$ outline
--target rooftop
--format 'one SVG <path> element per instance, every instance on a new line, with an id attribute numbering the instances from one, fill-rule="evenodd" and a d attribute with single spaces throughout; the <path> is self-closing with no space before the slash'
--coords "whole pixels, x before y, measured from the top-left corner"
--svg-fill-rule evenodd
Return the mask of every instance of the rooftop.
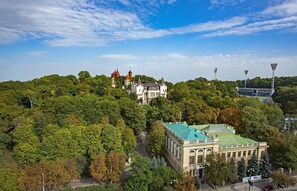
<path id="1" fill-rule="evenodd" d="M 195 125 L 191 126 L 184 123 L 166 123 L 164 124 L 165 128 L 166 128 L 172 132 L 177 136 L 185 140 L 193 141 L 194 140 L 201 140 L 214 138 L 218 138 L 218 142 L 219 146 L 223 147 L 228 146 L 249 145 L 253 144 L 258 142 L 251 139 L 242 137 L 239 135 L 235 135 L 235 129 L 231 126 L 224 124 L 213 124 L 199 125 Z"/>
<path id="2" fill-rule="evenodd" d="M 182 123 L 166 123 L 164 124 L 165 128 L 166 128 L 184 140 L 190 140 L 188 141 L 196 140 L 200 140 L 209 139 L 209 137 L 205 135 L 198 130 L 193 128 L 190 126 L 186 124 Z"/>
<path id="3" fill-rule="evenodd" d="M 225 124 L 207 124 L 205 125 L 195 125 L 191 126 L 192 128 L 197 129 L 204 132 L 208 135 L 218 134 L 231 133 L 235 134 L 235 129 L 232 127 Z"/>

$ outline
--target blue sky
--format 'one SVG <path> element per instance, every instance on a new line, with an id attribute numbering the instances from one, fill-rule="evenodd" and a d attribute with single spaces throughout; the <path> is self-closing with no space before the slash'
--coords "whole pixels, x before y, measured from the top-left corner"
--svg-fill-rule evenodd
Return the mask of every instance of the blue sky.
<path id="1" fill-rule="evenodd" d="M 214 78 L 213 69 L 218 68 L 217 78 L 223 80 L 235 80 L 244 78 L 244 70 L 249 69 L 248 78 L 259 77 L 271 77 L 270 63 L 279 63 L 276 72 L 276 76 L 297 76 L 297 0 L 160 0 L 53 0 L 49 1 L 39 0 L 0 0 L 0 81 L 17 80 L 25 81 L 51 74 L 67 75 L 72 74 L 77 75 L 80 70 L 88 70 L 92 76 L 104 74 L 109 76 L 117 66 L 122 75 L 126 74 L 131 66 L 134 73 L 152 76 L 158 79 L 162 77 L 169 81 L 174 82 L 189 80 L 197 77 Z"/>

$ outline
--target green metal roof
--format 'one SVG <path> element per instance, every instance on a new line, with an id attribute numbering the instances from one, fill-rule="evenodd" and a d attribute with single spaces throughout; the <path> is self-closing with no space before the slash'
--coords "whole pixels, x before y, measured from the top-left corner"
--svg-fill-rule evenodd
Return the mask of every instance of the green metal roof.
<path id="1" fill-rule="evenodd" d="M 218 138 L 219 138 L 219 145 L 222 146 L 237 145 L 248 144 L 257 143 L 257 142 L 251 139 L 245 138 L 238 135 L 235 135 L 235 131 L 233 127 L 225 124 L 209 124 L 205 125 L 197 125 L 191 126 L 194 128 L 206 133 L 208 136 L 212 136 Z"/>
<path id="2" fill-rule="evenodd" d="M 235 129 L 231 126 L 224 124 L 208 124 L 204 125 L 195 125 L 191 126 L 192 128 L 197 129 L 201 131 L 206 133 L 208 135 L 219 134 L 223 134 L 228 133 L 226 134 L 233 133 L 233 134 L 235 133 Z"/>
<path id="3" fill-rule="evenodd" d="M 208 139 L 209 137 L 201 133 L 202 132 L 198 130 L 191 127 L 186 124 L 182 123 L 166 123 L 164 124 L 165 128 L 166 128 L 184 140 L 199 140 Z"/>

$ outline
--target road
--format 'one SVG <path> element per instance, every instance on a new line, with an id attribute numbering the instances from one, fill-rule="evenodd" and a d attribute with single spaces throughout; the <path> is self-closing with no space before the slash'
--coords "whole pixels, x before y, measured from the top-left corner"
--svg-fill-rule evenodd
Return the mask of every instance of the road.
<path id="1" fill-rule="evenodd" d="M 150 159 L 151 159 L 151 157 L 148 153 L 145 148 L 145 145 L 147 141 L 147 132 L 141 132 L 139 135 L 139 141 L 138 139 L 137 144 L 135 150 L 135 151 L 144 157 L 146 157 Z"/>
<path id="2" fill-rule="evenodd" d="M 249 187 L 248 183 L 237 183 L 237 184 L 230 186 L 231 185 L 227 186 L 218 188 L 219 191 L 249 191 Z M 254 182 L 254 186 L 252 186 L 250 187 L 250 191 L 258 191 L 263 190 L 264 187 L 269 184 L 273 186 L 271 177 L 270 179 L 264 179 L 258 182 Z M 296 191 L 297 189 L 297 187 L 290 187 L 288 188 L 283 188 L 285 189 L 280 188 L 274 189 L 277 191 Z"/>

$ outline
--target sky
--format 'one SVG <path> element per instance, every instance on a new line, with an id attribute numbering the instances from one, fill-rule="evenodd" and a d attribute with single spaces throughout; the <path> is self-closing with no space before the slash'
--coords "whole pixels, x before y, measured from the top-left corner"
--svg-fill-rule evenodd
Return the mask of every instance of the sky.
<path id="1" fill-rule="evenodd" d="M 248 78 L 259 77 L 271 77 L 271 63 L 279 63 L 275 72 L 275 76 L 297 76 L 297 0 L 150 0 L 52 0 L 48 1 L 40 0 L 0 0 L 0 81 L 18 80 L 25 81 L 51 74 L 68 75 L 76 75 L 83 70 L 89 71 L 92 76 L 101 75 L 109 76 L 117 67 L 122 75 L 126 75 L 131 67 L 133 74 L 147 75 L 175 83 L 201 77 L 214 80 L 214 68 L 217 68 L 217 80 L 236 80 L 245 78 L 244 70 L 248 70 Z"/>

